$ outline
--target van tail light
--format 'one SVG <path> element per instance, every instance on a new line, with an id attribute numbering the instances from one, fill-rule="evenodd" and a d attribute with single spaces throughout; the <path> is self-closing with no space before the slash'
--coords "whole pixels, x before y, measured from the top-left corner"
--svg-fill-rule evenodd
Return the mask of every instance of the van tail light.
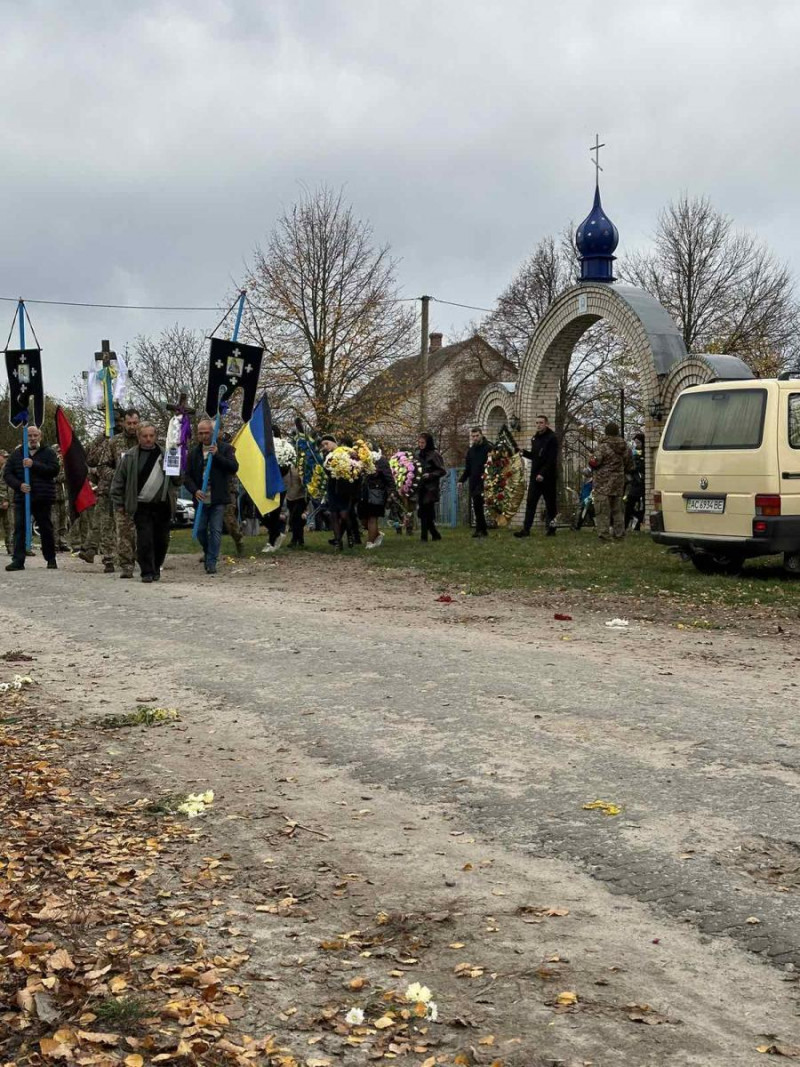
<path id="1" fill-rule="evenodd" d="M 778 494 L 757 494 L 755 498 L 755 512 L 757 516 L 774 517 L 781 515 L 781 496 Z"/>
<path id="2" fill-rule="evenodd" d="M 662 511 L 662 492 L 657 490 L 653 494 L 653 499 L 654 509 L 657 513 Z"/>

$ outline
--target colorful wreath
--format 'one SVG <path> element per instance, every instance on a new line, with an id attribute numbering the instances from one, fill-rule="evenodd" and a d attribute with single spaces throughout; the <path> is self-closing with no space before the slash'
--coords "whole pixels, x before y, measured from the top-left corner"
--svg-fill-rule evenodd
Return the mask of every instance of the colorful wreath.
<path id="1" fill-rule="evenodd" d="M 525 492 L 525 473 L 521 455 L 505 444 L 499 444 L 489 454 L 484 471 L 484 497 L 486 506 L 494 515 L 499 526 L 506 526 L 520 507 Z"/>
<path id="2" fill-rule="evenodd" d="M 418 491 L 421 478 L 421 467 L 410 453 L 403 451 L 398 451 L 389 459 L 389 463 L 399 495 L 404 502 L 413 498 Z"/>

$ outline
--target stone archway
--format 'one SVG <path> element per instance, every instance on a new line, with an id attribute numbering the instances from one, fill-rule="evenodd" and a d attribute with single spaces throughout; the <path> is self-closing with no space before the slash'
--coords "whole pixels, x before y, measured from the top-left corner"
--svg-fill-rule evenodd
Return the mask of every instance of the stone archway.
<path id="1" fill-rule="evenodd" d="M 647 495 L 651 493 L 653 464 L 663 422 L 664 405 L 662 395 L 662 386 L 671 369 L 686 359 L 687 354 L 681 333 L 665 309 L 647 292 L 625 284 L 584 281 L 557 297 L 539 323 L 524 357 L 515 397 L 522 438 L 533 434 L 536 415 L 545 414 L 553 421 L 555 417 L 560 379 L 572 355 L 575 345 L 590 326 L 601 320 L 607 321 L 626 343 L 638 366 L 645 414 L 644 431 L 647 444 Z"/>
<path id="2" fill-rule="evenodd" d="M 693 354 L 673 366 L 662 384 L 662 404 L 665 417 L 669 414 L 680 393 L 686 388 L 715 381 L 743 380 L 755 378 L 752 370 L 738 357 L 720 354 Z"/>
<path id="3" fill-rule="evenodd" d="M 496 440 L 503 424 L 510 426 L 515 417 L 515 403 L 516 383 L 494 383 L 484 389 L 477 400 L 475 412 L 475 423 L 481 426 L 490 440 Z"/>

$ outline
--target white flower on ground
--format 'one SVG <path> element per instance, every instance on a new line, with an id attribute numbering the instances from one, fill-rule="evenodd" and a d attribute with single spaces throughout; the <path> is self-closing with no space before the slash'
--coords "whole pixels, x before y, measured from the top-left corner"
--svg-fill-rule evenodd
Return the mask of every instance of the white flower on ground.
<path id="1" fill-rule="evenodd" d="M 359 1026 L 364 1023 L 365 1015 L 362 1009 L 354 1007 L 350 1009 L 350 1010 L 345 1017 L 345 1022 L 351 1026 Z"/>
<path id="2" fill-rule="evenodd" d="M 422 1003 L 426 1004 L 432 999 L 432 992 L 428 987 L 422 986 L 418 981 L 409 985 L 405 993 L 405 999 L 410 1002 L 415 1003 Z"/>
<path id="3" fill-rule="evenodd" d="M 429 1021 L 434 1022 L 438 1021 L 438 1008 L 436 1002 L 430 1000 L 427 1005 L 427 1012 L 426 1016 Z"/>
<path id="4" fill-rule="evenodd" d="M 191 794 L 187 795 L 184 801 L 178 806 L 177 811 L 191 818 L 197 817 L 205 813 L 205 809 L 214 802 L 214 792 L 209 790 L 201 794 Z"/>

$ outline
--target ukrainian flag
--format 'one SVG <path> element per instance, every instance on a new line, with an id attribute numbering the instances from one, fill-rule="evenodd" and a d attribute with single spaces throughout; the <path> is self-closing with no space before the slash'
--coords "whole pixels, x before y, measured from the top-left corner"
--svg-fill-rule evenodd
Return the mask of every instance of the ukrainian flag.
<path id="1" fill-rule="evenodd" d="M 254 410 L 250 421 L 243 426 L 232 441 L 238 463 L 238 478 L 261 515 L 265 515 L 280 506 L 280 494 L 283 489 L 283 480 L 275 454 L 271 412 L 265 393 Z"/>

